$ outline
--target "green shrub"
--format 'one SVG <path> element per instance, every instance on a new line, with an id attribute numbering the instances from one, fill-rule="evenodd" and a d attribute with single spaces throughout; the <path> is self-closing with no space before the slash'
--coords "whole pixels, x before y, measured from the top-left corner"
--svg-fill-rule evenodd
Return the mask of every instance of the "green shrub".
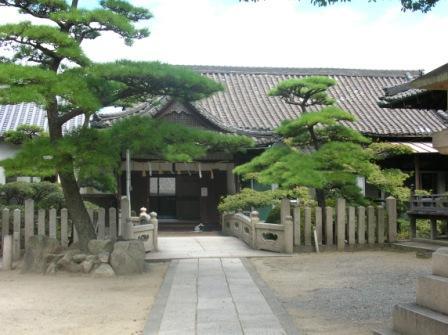
<path id="1" fill-rule="evenodd" d="M 35 194 L 35 190 L 31 185 L 31 183 L 17 181 L 19 182 L 13 182 L 4 184 L 0 186 L 0 190 L 1 202 L 5 205 L 15 205 L 13 204 L 23 205 L 25 200 L 28 199 L 33 198 Z"/>
<path id="2" fill-rule="evenodd" d="M 50 194 L 55 193 L 62 193 L 62 189 L 61 189 L 60 185 L 53 183 L 45 181 L 41 182 L 35 183 L 31 183 L 31 186 L 34 190 L 34 194 L 33 199 L 37 202 L 39 202 L 49 196 Z"/>
<path id="3" fill-rule="evenodd" d="M 65 203 L 64 195 L 63 194 L 61 190 L 60 190 L 53 192 L 46 195 L 41 199 L 38 201 L 36 201 L 36 207 L 43 209 L 47 209 L 54 208 L 58 210 L 64 207 Z"/>

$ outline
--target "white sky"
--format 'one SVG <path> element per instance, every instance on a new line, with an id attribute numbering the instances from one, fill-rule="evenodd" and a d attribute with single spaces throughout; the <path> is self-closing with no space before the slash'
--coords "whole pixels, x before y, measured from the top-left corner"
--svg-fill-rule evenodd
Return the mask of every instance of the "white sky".
<path id="1" fill-rule="evenodd" d="M 429 14 L 401 13 L 399 0 L 386 0 L 368 5 L 367 0 L 325 8 L 311 7 L 306 0 L 268 0 L 257 3 L 241 3 L 237 0 L 134 0 L 133 3 L 150 8 L 155 17 L 146 23 L 152 32 L 150 37 L 136 42 L 133 47 L 126 47 L 121 40 L 112 34 L 107 34 L 97 40 L 84 43 L 85 50 L 92 59 L 99 62 L 111 61 L 116 59 L 155 60 L 176 64 L 299 67 L 363 68 L 382 69 L 424 69 L 428 71 L 448 62 L 448 44 L 445 39 L 448 23 L 448 7 L 445 1 Z M 0 8 L 0 23 L 18 21 L 18 15 L 11 9 Z M 95 1 L 80 0 L 81 4 L 89 6 Z"/>

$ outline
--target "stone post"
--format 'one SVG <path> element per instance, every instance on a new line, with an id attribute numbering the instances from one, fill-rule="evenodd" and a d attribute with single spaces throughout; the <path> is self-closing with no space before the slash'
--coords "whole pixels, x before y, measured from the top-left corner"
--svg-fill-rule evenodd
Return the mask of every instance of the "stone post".
<path id="1" fill-rule="evenodd" d="M 109 238 L 113 240 L 116 240 L 117 236 L 116 214 L 116 209 L 112 207 L 110 208 L 109 209 Z"/>
<path id="2" fill-rule="evenodd" d="M 384 207 L 380 206 L 377 209 L 377 214 L 378 218 L 377 219 L 378 223 L 377 230 L 378 240 L 378 244 L 384 244 L 385 236 L 385 212 Z"/>
<path id="3" fill-rule="evenodd" d="M 366 220 L 365 207 L 361 206 L 359 207 L 358 208 L 358 244 L 363 245 L 365 244 L 366 240 L 365 235 L 366 237 Z"/>
<path id="4" fill-rule="evenodd" d="M 251 235 L 251 247 L 254 249 L 258 249 L 258 247 L 256 237 L 256 226 L 259 222 L 259 215 L 258 211 L 252 211 L 250 214 L 250 218 L 252 230 Z"/>
<path id="5" fill-rule="evenodd" d="M 149 222 L 154 225 L 154 230 L 153 234 L 154 240 L 153 242 L 154 246 L 154 250 L 157 251 L 158 249 L 158 223 L 157 214 L 156 212 L 152 212 L 148 215 L 150 215 L 150 219 Z"/>
<path id="6" fill-rule="evenodd" d="M 351 246 L 355 245 L 356 241 L 355 235 L 356 225 L 355 208 L 351 206 L 348 209 L 348 244 Z"/>
<path id="7" fill-rule="evenodd" d="M 282 224 L 286 223 L 285 222 L 286 217 L 291 215 L 291 208 L 289 199 L 285 198 L 284 197 L 281 201 L 280 210 L 281 208 L 280 220 L 281 218 L 280 223 Z"/>
<path id="8" fill-rule="evenodd" d="M 97 231 L 97 239 L 99 240 L 103 240 L 106 238 L 105 229 L 105 209 L 103 208 L 99 208 L 98 211 Z"/>
<path id="9" fill-rule="evenodd" d="M 52 238 L 56 239 L 56 209 L 52 208 L 49 211 L 49 237 Z"/>
<path id="10" fill-rule="evenodd" d="M 45 236 L 45 218 L 46 214 L 44 209 L 39 209 L 38 212 L 38 235 L 43 236 Z"/>
<path id="11" fill-rule="evenodd" d="M 318 244 L 321 245 L 322 245 L 322 208 L 320 207 L 315 207 L 315 227 L 317 235 Z"/>
<path id="12" fill-rule="evenodd" d="M 131 226 L 132 224 L 130 220 L 130 207 L 129 203 L 128 198 L 124 196 L 124 197 L 121 198 L 121 214 L 120 219 L 122 231 L 121 230 L 122 236 L 123 238 L 127 240 L 131 238 Z"/>
<path id="13" fill-rule="evenodd" d="M 393 197 L 390 197 L 386 198 L 386 207 L 388 222 L 388 242 L 395 242 L 397 238 L 397 208 L 396 199 Z"/>
<path id="14" fill-rule="evenodd" d="M 2 234 L 2 238 L 7 235 L 9 234 L 10 216 L 9 210 L 8 208 L 4 208 L 2 211 Z"/>
<path id="15" fill-rule="evenodd" d="M 304 237 L 305 246 L 311 246 L 312 237 L 312 233 L 311 229 L 312 225 L 311 216 L 311 208 L 309 207 L 305 207 L 304 212 Z"/>
<path id="16" fill-rule="evenodd" d="M 367 209 L 367 230 L 368 244 L 371 245 L 375 244 L 376 238 L 375 233 L 376 229 L 375 220 L 375 208 L 372 206 L 368 206 Z"/>
<path id="17" fill-rule="evenodd" d="M 346 203 L 345 199 L 341 198 L 338 198 L 337 201 L 336 217 L 337 233 L 337 247 L 338 251 L 344 251 L 345 247 L 345 237 L 346 215 Z"/>
<path id="18" fill-rule="evenodd" d="M 292 216 L 288 215 L 285 219 L 284 226 L 284 235 L 285 239 L 284 244 L 284 249 L 285 253 L 292 254 L 293 252 L 293 225 Z"/>
<path id="19" fill-rule="evenodd" d="M 2 269 L 5 270 L 10 270 L 12 269 L 13 251 L 13 243 L 12 236 L 8 234 L 8 235 L 3 236 L 3 265 Z"/>
<path id="20" fill-rule="evenodd" d="M 26 199 L 25 202 L 25 247 L 26 249 L 28 245 L 28 241 L 31 236 L 34 236 L 34 201 L 31 199 Z"/>
<path id="21" fill-rule="evenodd" d="M 293 221 L 294 241 L 294 245 L 299 246 L 300 246 L 301 242 L 301 229 L 300 225 L 301 225 L 300 211 L 300 207 L 298 205 L 293 207 Z"/>
<path id="22" fill-rule="evenodd" d="M 333 228 L 334 221 L 333 214 L 334 216 L 334 211 L 332 207 L 325 207 L 325 225 L 326 245 L 331 247 L 334 243 L 334 239 Z"/>
<path id="23" fill-rule="evenodd" d="M 21 253 L 21 240 L 20 236 L 21 228 L 21 212 L 19 209 L 15 209 L 13 213 L 13 260 L 16 261 L 20 259 Z"/>

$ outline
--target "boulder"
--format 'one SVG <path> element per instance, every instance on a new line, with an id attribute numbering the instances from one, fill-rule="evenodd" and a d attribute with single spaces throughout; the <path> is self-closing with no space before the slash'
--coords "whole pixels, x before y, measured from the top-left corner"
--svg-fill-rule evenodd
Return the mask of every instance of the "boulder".
<path id="1" fill-rule="evenodd" d="M 110 252 L 100 252 L 102 253 L 98 254 L 98 258 L 101 263 L 109 263 L 110 256 Z"/>
<path id="2" fill-rule="evenodd" d="M 114 243 L 114 248 L 110 258 L 110 263 L 116 274 L 121 275 L 140 273 L 144 272 L 145 266 L 145 253 L 144 246 L 142 241 L 134 240 L 129 241 L 122 241 Z"/>
<path id="3" fill-rule="evenodd" d="M 85 260 L 87 256 L 84 254 L 77 254 L 73 255 L 73 258 L 72 258 L 75 263 L 81 263 Z"/>
<path id="4" fill-rule="evenodd" d="M 86 260 L 81 263 L 82 269 L 84 273 L 89 273 L 93 268 L 95 263 L 91 260 Z"/>
<path id="5" fill-rule="evenodd" d="M 88 243 L 88 250 L 90 254 L 97 255 L 103 252 L 112 252 L 113 248 L 113 244 L 112 240 L 90 240 Z"/>
<path id="6" fill-rule="evenodd" d="M 110 265 L 105 263 L 101 263 L 93 272 L 92 270 L 92 275 L 95 277 L 111 277 L 115 276 L 115 272 L 114 271 Z"/>
<path id="7" fill-rule="evenodd" d="M 56 274 L 56 263 L 53 262 L 49 264 L 46 270 L 45 274 L 49 275 L 53 275 Z"/>
<path id="8" fill-rule="evenodd" d="M 23 268 L 22 271 L 24 272 L 28 272 L 45 273 L 49 260 L 53 257 L 49 257 L 50 254 L 59 254 L 62 250 L 60 243 L 56 239 L 43 236 L 31 236 L 28 241 L 28 245 L 25 251 Z"/>

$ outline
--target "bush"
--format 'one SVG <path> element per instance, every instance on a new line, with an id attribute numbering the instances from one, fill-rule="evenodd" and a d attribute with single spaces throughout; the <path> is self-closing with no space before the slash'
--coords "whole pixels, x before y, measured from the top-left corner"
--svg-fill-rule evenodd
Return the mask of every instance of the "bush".
<path id="1" fill-rule="evenodd" d="M 0 186 L 1 202 L 5 205 L 23 205 L 25 200 L 28 199 L 33 198 L 35 194 L 35 189 L 31 185 L 33 184 L 26 182 L 11 182 Z"/>
<path id="2" fill-rule="evenodd" d="M 46 182 L 31 183 L 27 182 L 11 182 L 0 186 L 0 202 L 2 206 L 11 209 L 22 208 L 26 199 L 33 199 L 35 202 L 35 207 L 38 208 L 47 209 L 51 208 L 60 209 L 64 206 L 65 201 L 61 187 L 57 184 Z"/>

